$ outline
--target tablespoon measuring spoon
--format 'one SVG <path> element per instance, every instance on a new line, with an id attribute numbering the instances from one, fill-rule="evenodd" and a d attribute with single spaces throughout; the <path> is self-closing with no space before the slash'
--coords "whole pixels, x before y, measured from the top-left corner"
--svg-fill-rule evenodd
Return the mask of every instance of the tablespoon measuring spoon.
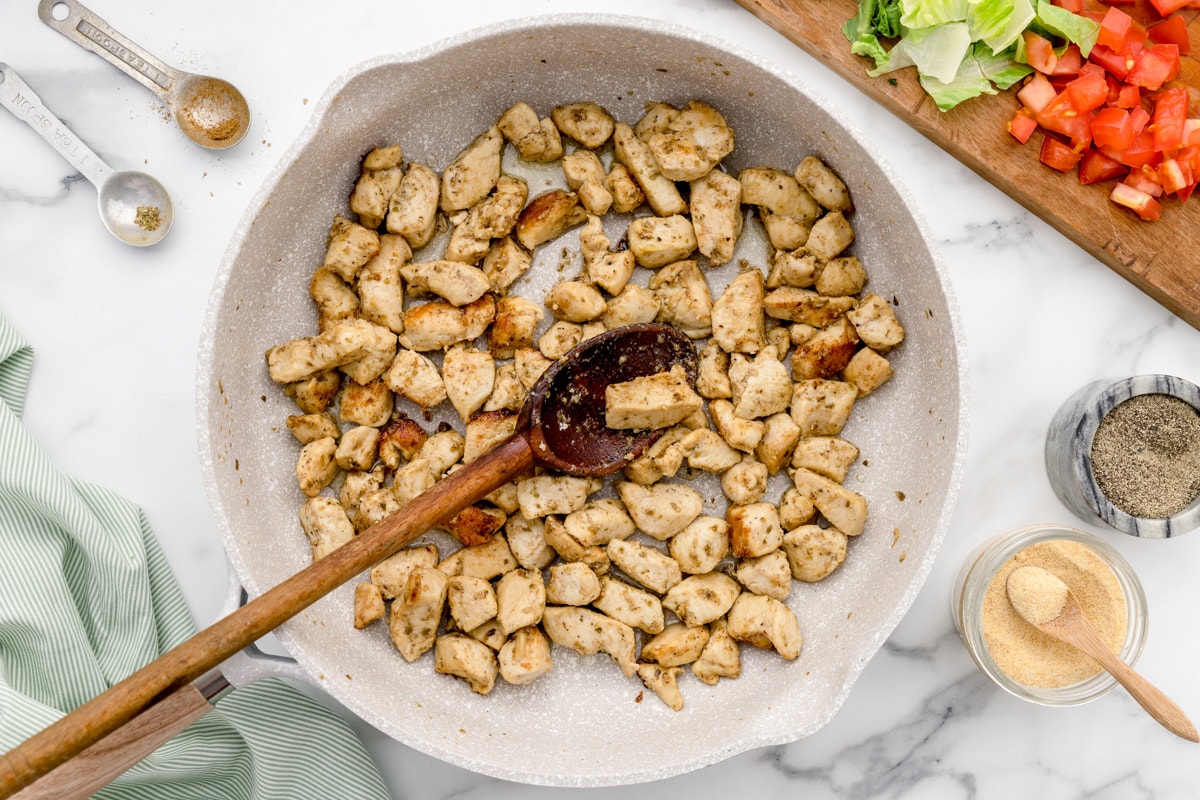
<path id="1" fill-rule="evenodd" d="M 29 125 L 98 189 L 99 213 L 103 224 L 113 235 L 124 243 L 136 246 L 152 245 L 163 239 L 173 224 L 173 204 L 165 188 L 153 176 L 137 171 L 116 171 L 107 164 L 60 121 L 10 66 L 0 62 L 0 104 Z"/>
<path id="2" fill-rule="evenodd" d="M 195 143 L 210 149 L 223 149 L 235 145 L 244 138 L 250 126 L 250 112 L 244 96 L 231 84 L 218 78 L 190 73 L 169 66 L 115 30 L 106 22 L 76 0 L 40 0 L 38 11 L 41 20 L 77 44 L 99 55 L 148 88 L 165 101 L 181 131 Z"/>

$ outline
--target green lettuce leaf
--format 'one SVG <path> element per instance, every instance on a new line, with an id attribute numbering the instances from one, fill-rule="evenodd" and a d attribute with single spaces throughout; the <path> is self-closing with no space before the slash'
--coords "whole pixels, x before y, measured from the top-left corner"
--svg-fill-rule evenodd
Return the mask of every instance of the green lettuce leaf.
<path id="1" fill-rule="evenodd" d="M 1037 8 L 1037 20 L 1048 32 L 1074 43 L 1079 46 L 1082 55 L 1086 58 L 1095 44 L 1099 33 L 1099 24 L 1091 20 L 1054 5 L 1046 0 L 1039 0 Z"/>
<path id="2" fill-rule="evenodd" d="M 868 74 L 875 76 L 914 64 L 922 77 L 933 78 L 943 83 L 952 83 L 972 45 L 966 22 L 939 24 L 928 28 L 908 30 L 904 37 L 889 51 L 887 62 L 873 70 L 868 70 Z"/>
<path id="3" fill-rule="evenodd" d="M 956 22 L 966 21 L 971 0 L 901 0 L 902 13 L 899 21 L 903 27 L 910 29 L 921 29 Z"/>
<path id="4" fill-rule="evenodd" d="M 972 41 L 982 41 L 995 53 L 1001 53 L 1013 45 L 1022 33 L 1037 16 L 1030 0 L 980 0 L 971 6 L 967 19 L 971 31 Z"/>

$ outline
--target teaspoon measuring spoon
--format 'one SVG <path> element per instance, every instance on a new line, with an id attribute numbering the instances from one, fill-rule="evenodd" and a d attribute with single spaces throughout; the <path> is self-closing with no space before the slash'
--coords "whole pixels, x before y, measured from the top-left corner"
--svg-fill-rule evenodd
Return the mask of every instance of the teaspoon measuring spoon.
<path id="1" fill-rule="evenodd" d="M 98 188 L 99 213 L 105 227 L 122 242 L 136 246 L 152 245 L 163 239 L 173 224 L 173 204 L 165 188 L 153 176 L 137 171 L 116 171 L 107 164 L 60 121 L 9 65 L 0 62 L 0 103 L 36 131 L 61 155 Z"/>
<path id="2" fill-rule="evenodd" d="M 41 20 L 75 43 L 99 55 L 148 88 L 166 102 L 182 132 L 195 143 L 210 149 L 223 149 L 235 145 L 244 138 L 250 126 L 250 112 L 244 96 L 231 84 L 218 78 L 190 73 L 169 66 L 115 30 L 106 22 L 76 0 L 41 0 L 37 9 Z"/>

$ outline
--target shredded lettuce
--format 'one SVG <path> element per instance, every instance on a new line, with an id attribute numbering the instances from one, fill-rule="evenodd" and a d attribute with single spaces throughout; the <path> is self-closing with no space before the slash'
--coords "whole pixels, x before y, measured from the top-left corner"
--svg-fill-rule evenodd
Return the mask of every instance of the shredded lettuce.
<path id="1" fill-rule="evenodd" d="M 868 70 L 868 74 L 875 76 L 906 66 L 915 65 L 920 75 L 945 83 L 953 82 L 971 47 L 971 41 L 967 24 L 963 22 L 953 22 L 917 29 L 910 29 L 895 47 L 889 52 L 887 61 L 873 70 Z"/>
<path id="2" fill-rule="evenodd" d="M 920 29 L 955 22 L 965 21 L 971 4 L 970 0 L 901 0 L 902 13 L 900 19 L 901 24 L 907 29 Z"/>
<path id="3" fill-rule="evenodd" d="M 1099 24 L 1094 21 L 1073 13 L 1044 0 L 1039 0 L 1037 10 L 1037 20 L 1045 30 L 1079 46 L 1082 55 L 1086 58 L 1095 44 L 1099 33 Z"/>

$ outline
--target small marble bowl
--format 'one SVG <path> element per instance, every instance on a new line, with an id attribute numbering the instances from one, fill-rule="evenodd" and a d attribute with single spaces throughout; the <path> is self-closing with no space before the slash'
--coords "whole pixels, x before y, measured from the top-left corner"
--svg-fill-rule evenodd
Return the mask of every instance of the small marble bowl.
<path id="1" fill-rule="evenodd" d="M 1124 533 L 1144 538 L 1158 539 L 1181 535 L 1200 527 L 1200 497 L 1174 516 L 1163 518 L 1136 517 L 1113 504 L 1100 489 L 1093 472 L 1092 457 L 1093 440 L 1102 420 L 1116 406 L 1134 396 L 1150 394 L 1168 395 L 1184 401 L 1200 413 L 1200 387 L 1178 377 L 1157 374 L 1096 381 L 1081 388 L 1068 398 L 1051 420 L 1045 445 L 1045 463 L 1050 482 L 1057 496 L 1077 517 L 1086 522 L 1104 524 Z"/>
<path id="2" fill-rule="evenodd" d="M 1132 567 L 1111 545 L 1093 534 L 1065 525 L 1041 524 L 1026 527 L 1001 535 L 983 543 L 967 558 L 956 579 L 951 596 L 952 615 L 957 629 L 968 652 L 982 673 L 1003 690 L 1026 701 L 1047 706 L 1071 706 L 1089 702 L 1105 694 L 1118 684 L 1107 671 L 1101 671 L 1089 678 L 1068 686 L 1049 688 L 1031 686 L 1018 682 L 1002 670 L 992 656 L 984 637 L 984 601 L 995 574 L 1017 553 L 1035 544 L 1057 540 L 1076 542 L 1089 548 L 1113 571 L 1125 599 L 1126 635 L 1117 657 L 1133 666 L 1142 653 L 1148 631 L 1148 607 L 1143 587 Z"/>

